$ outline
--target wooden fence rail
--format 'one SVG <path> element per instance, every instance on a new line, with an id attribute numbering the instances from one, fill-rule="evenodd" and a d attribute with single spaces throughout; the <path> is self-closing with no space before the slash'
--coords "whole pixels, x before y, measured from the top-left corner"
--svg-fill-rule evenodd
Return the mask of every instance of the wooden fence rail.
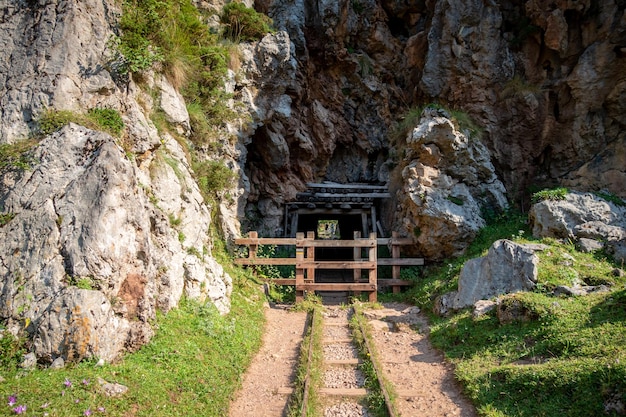
<path id="1" fill-rule="evenodd" d="M 424 260 L 420 258 L 400 258 L 400 246 L 414 243 L 411 239 L 399 238 L 394 231 L 391 238 L 377 238 L 375 233 L 371 233 L 368 238 L 362 238 L 359 232 L 355 232 L 353 240 L 315 240 L 315 232 L 298 233 L 295 238 L 259 238 L 257 232 L 251 231 L 248 238 L 235 239 L 235 244 L 248 246 L 248 257 L 235 259 L 236 264 L 252 266 L 261 265 L 288 266 L 292 264 L 295 268 L 295 278 L 287 278 L 273 279 L 272 282 L 281 285 L 296 285 L 296 301 L 302 300 L 306 291 L 350 291 L 356 293 L 367 292 L 369 300 L 375 302 L 378 287 L 391 286 L 394 292 L 400 292 L 400 287 L 411 283 L 400 279 L 400 267 L 405 266 L 415 266 L 424 265 Z M 345 283 L 315 283 L 315 271 L 321 269 L 331 269 L 354 270 L 353 282 Z M 353 260 L 323 260 L 315 259 L 315 248 L 353 248 Z M 295 246 L 295 258 L 274 258 L 258 257 L 259 245 Z M 392 277 L 377 278 L 377 266 L 392 266 Z M 381 245 L 390 246 L 391 258 L 377 258 L 377 248 Z"/>

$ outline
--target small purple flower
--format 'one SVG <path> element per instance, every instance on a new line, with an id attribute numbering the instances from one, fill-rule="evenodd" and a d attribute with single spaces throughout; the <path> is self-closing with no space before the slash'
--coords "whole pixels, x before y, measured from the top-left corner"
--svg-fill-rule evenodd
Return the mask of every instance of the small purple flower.
<path id="1" fill-rule="evenodd" d="M 70 387 L 72 386 L 72 383 L 67 377 L 64 382 L 64 385 L 69 388 Z"/>
<path id="2" fill-rule="evenodd" d="M 11 406 L 15 405 L 17 401 L 17 399 L 16 395 L 10 395 L 8 398 L 8 405 Z"/>
<path id="3" fill-rule="evenodd" d="M 13 407 L 13 411 L 17 414 L 21 414 L 25 412 L 26 410 L 26 406 L 24 405 L 20 405 L 14 408 Z"/>
<path id="4" fill-rule="evenodd" d="M 80 402 L 80 399 L 74 399 L 76 400 L 73 402 L 78 403 Z"/>
<path id="5" fill-rule="evenodd" d="M 84 411 L 84 415 L 86 416 L 90 416 L 92 413 L 93 412 L 89 409 L 88 409 Z"/>
<path id="6" fill-rule="evenodd" d="M 98 412 L 104 413 L 106 411 L 104 407 L 99 407 L 97 408 Z"/>
<path id="7" fill-rule="evenodd" d="M 89 379 L 83 379 L 82 382 L 83 385 L 89 385 L 90 381 Z"/>

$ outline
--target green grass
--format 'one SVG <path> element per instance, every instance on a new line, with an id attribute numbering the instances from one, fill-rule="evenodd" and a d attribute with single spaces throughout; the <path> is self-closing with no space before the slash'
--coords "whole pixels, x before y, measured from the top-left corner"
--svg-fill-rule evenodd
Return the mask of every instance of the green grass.
<path id="1" fill-rule="evenodd" d="M 313 321 L 313 326 L 308 328 L 307 332 L 301 344 L 298 366 L 296 370 L 296 378 L 294 391 L 290 398 L 287 417 L 301 417 L 303 406 L 306 406 L 306 417 L 312 417 L 321 415 L 321 404 L 319 396 L 317 394 L 318 388 L 322 386 L 323 358 L 323 349 L 322 345 L 323 331 L 323 319 L 321 313 L 321 299 L 314 296 L 308 296 L 305 300 L 294 307 L 297 310 L 309 312 L 308 320 Z M 308 369 L 309 385 L 306 403 L 304 405 L 305 398 L 304 394 L 305 390 L 305 383 Z M 312 359 L 309 365 L 309 355 Z"/>
<path id="2" fill-rule="evenodd" d="M 0 172 L 9 169 L 27 170 L 36 163 L 30 152 L 38 143 L 36 140 L 22 140 L 12 144 L 0 144 Z"/>
<path id="3" fill-rule="evenodd" d="M 563 187 L 558 187 L 560 188 L 542 190 L 537 192 L 532 195 L 532 202 L 535 203 L 548 200 L 551 201 L 556 201 L 565 199 L 565 198 L 568 193 L 568 189 Z"/>
<path id="4" fill-rule="evenodd" d="M 405 293 L 405 297 L 421 307 L 431 318 L 431 341 L 456 367 L 456 375 L 481 416 L 498 417 L 523 417 L 548 416 L 575 417 L 609 415 L 604 413 L 604 402 L 614 397 L 626 401 L 626 278 L 612 275 L 615 266 L 600 252 L 589 254 L 577 252 L 571 243 L 547 239 L 536 242 L 548 245 L 549 249 L 539 252 L 538 286 L 536 291 L 507 295 L 500 298 L 500 303 L 514 305 L 524 312 L 524 319 L 508 323 L 501 323 L 494 312 L 475 319 L 468 308 L 443 319 L 431 313 L 436 296 L 457 289 L 459 271 L 467 259 L 484 255 L 493 241 L 504 237 L 519 242 L 530 242 L 526 221 L 523 216 L 507 215 L 483 229 L 464 257 L 426 268 L 416 287 Z M 577 282 L 583 285 L 610 284 L 610 292 L 577 297 L 554 297 L 551 292 L 558 285 L 572 285 Z"/>
<path id="5" fill-rule="evenodd" d="M 66 110 L 48 110 L 42 114 L 38 121 L 38 129 L 40 134 L 44 135 L 48 135 L 60 129 L 71 122 L 84 126 L 93 130 L 97 130 L 105 132 L 115 137 L 120 137 L 124 128 L 124 124 L 120 115 L 116 110 L 103 108 L 92 108 L 86 114 L 82 114 Z"/>
<path id="6" fill-rule="evenodd" d="M 361 304 L 355 302 L 354 307 L 355 312 L 350 319 L 350 325 L 353 337 L 358 349 L 361 361 L 358 366 L 365 378 L 365 387 L 368 392 L 366 399 L 369 412 L 376 417 L 388 417 L 389 415 L 385 398 L 383 391 L 383 384 L 389 396 L 391 403 L 391 407 L 395 409 L 394 403 L 397 396 L 394 391 L 390 383 L 384 379 L 384 375 L 379 375 L 383 379 L 381 382 L 375 368 L 382 369 L 377 352 L 370 352 L 364 339 L 373 340 L 368 325 L 368 320 L 362 313 L 362 309 Z"/>
<path id="7" fill-rule="evenodd" d="M 11 395 L 17 395 L 17 404 L 27 405 L 27 415 L 40 415 L 45 411 L 51 416 L 82 416 L 88 408 L 95 416 L 99 407 L 105 408 L 107 416 L 219 416 L 227 413 L 230 399 L 240 384 L 240 377 L 248 365 L 253 353 L 259 349 L 263 329 L 262 296 L 249 275 L 239 275 L 235 280 L 236 288 L 232 298 L 232 311 L 227 315 L 221 317 L 213 305 L 186 300 L 167 314 L 158 314 L 154 327 L 157 331 L 153 339 L 136 353 L 126 355 L 119 363 L 98 367 L 92 362 L 85 362 L 59 370 L 39 369 L 24 372 L 17 367 L 21 352 L 17 344 L 0 339 L 3 348 L 0 357 L 0 373 L 6 380 L 0 387 L 0 415 L 12 414 L 6 400 Z M 122 384 L 130 389 L 120 398 L 107 398 L 98 389 L 97 378 Z M 70 388 L 64 384 L 66 380 L 72 383 Z"/>

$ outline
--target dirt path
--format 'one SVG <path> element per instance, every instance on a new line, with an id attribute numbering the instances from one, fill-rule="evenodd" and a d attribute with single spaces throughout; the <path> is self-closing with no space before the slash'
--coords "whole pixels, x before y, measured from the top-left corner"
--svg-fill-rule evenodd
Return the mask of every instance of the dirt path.
<path id="1" fill-rule="evenodd" d="M 293 388 L 300 344 L 304 335 L 306 320 L 306 312 L 291 312 L 282 307 L 273 306 L 265 308 L 266 325 L 262 346 L 252 362 L 244 377 L 242 387 L 231 404 L 229 411 L 229 417 L 280 417 L 285 415 L 290 393 L 285 391 L 280 388 Z"/>
<path id="2" fill-rule="evenodd" d="M 442 356 L 432 348 L 427 338 L 428 330 L 427 322 L 415 307 L 402 304 L 387 304 L 384 309 L 366 311 L 373 329 L 374 342 L 387 379 L 393 383 L 400 398 L 396 401 L 397 411 L 404 417 L 475 417 L 476 413 L 471 405 L 462 395 L 453 375 L 451 367 L 443 361 Z M 244 377 L 243 386 L 231 404 L 229 417 L 284 417 L 289 397 L 285 388 L 293 387 L 294 371 L 306 321 L 306 313 L 290 312 L 283 308 L 268 308 L 265 313 L 267 321 L 263 344 Z"/>
<path id="3" fill-rule="evenodd" d="M 433 349 L 427 337 L 428 331 L 428 324 L 418 308 L 396 303 L 385 305 L 385 309 L 365 311 L 372 328 L 373 342 L 378 353 L 384 375 L 394 387 L 399 397 L 396 401 L 396 411 L 405 417 L 447 417 L 451 416 L 470 417 L 476 416 L 473 406 L 462 394 L 459 386 L 453 376 L 453 370 L 449 364 L 445 363 L 441 354 Z"/>

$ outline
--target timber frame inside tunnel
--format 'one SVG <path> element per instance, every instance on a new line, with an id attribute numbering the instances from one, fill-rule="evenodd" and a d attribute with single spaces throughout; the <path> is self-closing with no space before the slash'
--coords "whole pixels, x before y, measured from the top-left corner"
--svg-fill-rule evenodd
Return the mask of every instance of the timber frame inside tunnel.
<path id="1" fill-rule="evenodd" d="M 377 233 L 380 237 L 384 236 L 381 224 L 376 216 L 381 204 L 381 200 L 388 199 L 390 195 L 387 189 L 387 185 L 374 185 L 358 183 L 344 184 L 329 182 L 321 183 L 308 183 L 306 192 L 297 193 L 296 200 L 285 205 L 284 226 L 284 237 L 295 237 L 297 233 L 305 233 L 312 230 L 317 231 L 319 235 L 320 222 L 335 222 L 337 229 L 335 233 L 325 238 L 336 239 L 352 239 L 354 232 L 361 232 L 362 236 L 367 236 L 371 233 Z M 320 236 L 316 238 L 324 238 Z"/>

